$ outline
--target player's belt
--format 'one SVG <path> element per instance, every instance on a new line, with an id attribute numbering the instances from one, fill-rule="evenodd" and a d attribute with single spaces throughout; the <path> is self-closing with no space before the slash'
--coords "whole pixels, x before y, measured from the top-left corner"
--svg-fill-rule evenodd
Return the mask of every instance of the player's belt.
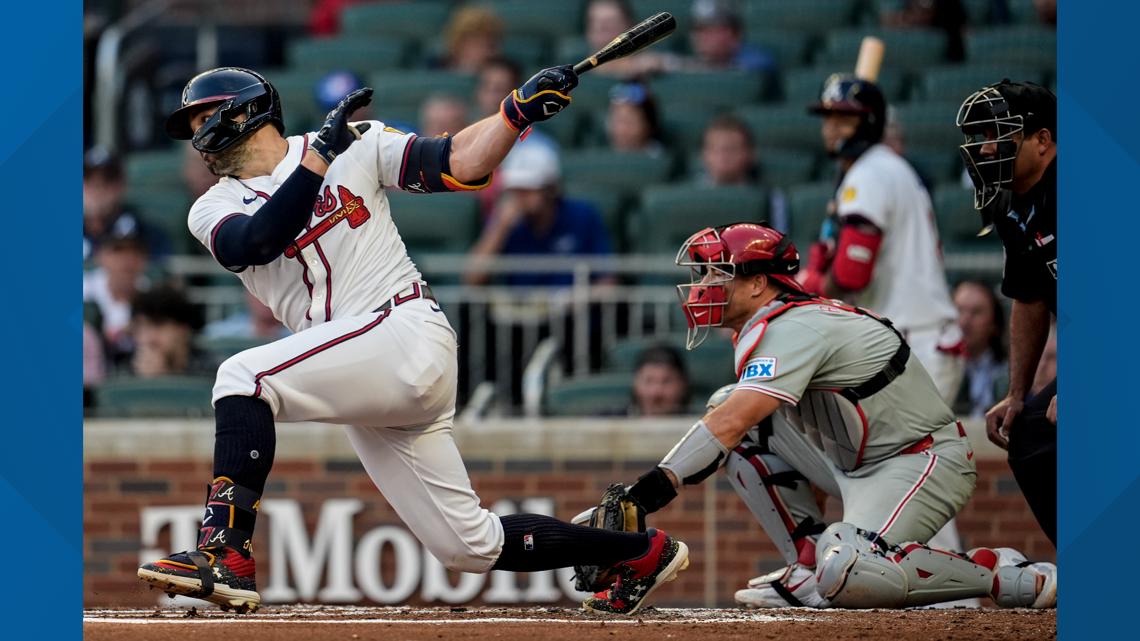
<path id="1" fill-rule="evenodd" d="M 412 290 L 410 294 L 404 295 L 397 294 L 373 311 L 373 313 L 379 313 L 393 308 L 410 301 L 422 298 L 438 303 L 429 286 L 425 284 L 413 283 L 411 287 Z"/>

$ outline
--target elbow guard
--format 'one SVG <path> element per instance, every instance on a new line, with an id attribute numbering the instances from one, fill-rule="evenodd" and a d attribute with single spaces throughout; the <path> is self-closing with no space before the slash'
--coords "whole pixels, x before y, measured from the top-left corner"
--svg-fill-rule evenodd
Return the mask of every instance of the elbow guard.
<path id="1" fill-rule="evenodd" d="M 473 184 L 462 183 L 450 175 L 451 170 L 450 165 L 451 138 L 446 136 L 439 137 L 415 137 L 410 144 L 400 177 L 399 187 L 404 190 L 416 193 L 432 193 L 454 191 L 467 191 L 483 189 L 490 184 L 490 175 Z"/>
<path id="2" fill-rule="evenodd" d="M 841 228 L 831 271 L 833 280 L 839 288 L 850 291 L 860 291 L 870 284 L 877 255 L 882 242 L 882 235 L 875 227 L 868 225 L 846 224 Z"/>

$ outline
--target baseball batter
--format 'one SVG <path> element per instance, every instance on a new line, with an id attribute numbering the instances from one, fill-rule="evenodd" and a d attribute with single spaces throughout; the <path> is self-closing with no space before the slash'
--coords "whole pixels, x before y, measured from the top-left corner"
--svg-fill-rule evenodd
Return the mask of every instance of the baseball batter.
<path id="1" fill-rule="evenodd" d="M 688 347 L 697 347 L 715 326 L 734 329 L 736 384 L 717 393 L 709 403 L 713 407 L 659 463 L 628 490 L 629 498 L 649 514 L 674 499 L 680 486 L 700 483 L 724 464 L 729 480 L 790 564 L 785 569 L 758 579 L 736 595 L 739 602 L 758 607 L 905 607 L 990 595 L 1002 606 L 1049 608 L 1055 603 L 1056 567 L 1047 563 L 1028 564 L 1016 550 L 979 548 L 962 555 L 921 545 L 965 504 L 975 487 L 975 464 L 966 435 L 907 342 L 889 320 L 856 307 L 808 294 L 795 279 L 800 257 L 790 239 L 762 224 L 740 223 L 697 231 L 682 247 L 676 262 L 692 269 L 692 281 L 679 287 L 689 327 Z M 843 500 L 843 521 L 826 525 L 808 482 Z"/>
<path id="2" fill-rule="evenodd" d="M 167 119 L 167 132 L 176 139 L 190 139 L 219 182 L 192 205 L 188 224 L 195 237 L 295 334 L 234 356 L 220 365 L 213 394 L 216 422 L 214 470 L 197 548 L 142 565 L 139 578 L 168 592 L 189 595 L 247 612 L 259 606 L 251 539 L 263 490 L 274 458 L 275 422 L 314 421 L 342 424 L 370 477 L 414 534 L 449 569 L 469 572 L 546 570 L 585 562 L 614 567 L 618 583 L 585 602 L 589 609 L 626 614 L 637 609 L 661 582 L 674 578 L 688 563 L 686 546 L 656 529 L 643 534 L 610 532 L 568 524 L 540 515 L 495 516 L 479 505 L 452 437 L 456 387 L 456 335 L 408 255 L 390 215 L 386 186 L 422 193 L 481 188 L 524 130 L 568 107 L 577 77 L 570 66 L 543 69 L 502 101 L 501 111 L 449 137 L 419 137 L 372 122 L 348 123 L 352 111 L 370 102 L 371 88 L 352 92 L 330 113 L 320 131 L 286 137 L 278 92 L 260 74 L 240 68 L 219 68 L 197 75 L 184 88 L 181 107 Z"/>
<path id="3" fill-rule="evenodd" d="M 820 100 L 808 109 L 823 118 L 821 132 L 826 151 L 836 160 L 841 178 L 834 198 L 835 210 L 828 218 L 819 242 L 811 248 L 808 267 L 801 279 L 807 290 L 846 300 L 892 319 L 935 382 L 944 399 L 952 401 L 957 394 L 964 370 L 962 339 L 945 276 L 931 198 L 913 168 L 882 141 L 886 117 L 886 101 L 875 83 L 836 73 L 826 80 Z"/>

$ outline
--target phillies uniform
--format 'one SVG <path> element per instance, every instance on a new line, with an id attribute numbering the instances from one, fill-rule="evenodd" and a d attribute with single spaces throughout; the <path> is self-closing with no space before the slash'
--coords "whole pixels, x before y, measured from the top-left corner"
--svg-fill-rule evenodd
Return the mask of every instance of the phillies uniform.
<path id="1" fill-rule="evenodd" d="M 500 520 L 480 506 L 452 437 L 452 422 L 455 411 L 456 335 L 413 264 L 391 218 L 385 187 L 421 190 L 417 183 L 401 185 L 400 177 L 413 136 L 375 123 L 329 167 L 307 227 L 280 257 L 265 265 L 234 269 L 246 288 L 296 334 L 234 355 L 220 366 L 212 397 L 249 396 L 268 402 L 277 421 L 316 421 L 346 425 L 347 436 L 371 478 L 415 535 L 443 563 L 474 572 L 486 571 L 498 558 L 504 535 Z M 212 252 L 218 227 L 230 217 L 252 214 L 273 197 L 276 190 L 297 168 L 313 134 L 288 137 L 288 153 L 269 175 L 246 179 L 225 177 L 194 203 L 189 216 L 189 231 Z M 460 190 L 466 186 L 450 180 L 449 187 Z"/>
<path id="2" fill-rule="evenodd" d="M 951 299 L 941 258 L 941 250 L 930 197 L 913 168 L 889 147 L 880 143 L 871 146 L 855 160 L 839 185 L 836 196 L 837 216 L 841 221 L 850 216 L 857 216 L 873 224 L 883 236 L 876 257 L 859 245 L 846 245 L 847 259 L 856 263 L 874 261 L 870 282 L 864 289 L 848 297 L 851 302 L 890 318 L 904 335 L 916 355 L 930 374 L 945 399 L 952 400 L 958 392 L 964 369 L 960 331 L 956 323 L 957 313 Z"/>

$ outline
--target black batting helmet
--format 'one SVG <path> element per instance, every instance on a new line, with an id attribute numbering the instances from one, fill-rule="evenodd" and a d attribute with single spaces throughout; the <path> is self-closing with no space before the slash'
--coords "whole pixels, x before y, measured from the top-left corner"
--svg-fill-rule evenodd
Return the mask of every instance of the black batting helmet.
<path id="1" fill-rule="evenodd" d="M 215 153 L 225 150 L 252 133 L 265 123 L 271 123 L 283 134 L 284 128 L 281 104 L 277 91 L 263 76 L 250 70 L 236 67 L 222 67 L 200 73 L 189 81 L 182 92 L 181 106 L 168 117 L 165 124 L 166 133 L 174 139 L 191 140 L 194 148 L 201 152 Z M 216 112 L 196 131 L 191 129 L 190 118 L 196 110 L 218 105 Z M 237 123 L 236 118 L 243 113 L 247 118 Z"/>
<path id="2" fill-rule="evenodd" d="M 849 158 L 856 158 L 873 145 L 882 140 L 886 122 L 886 100 L 881 90 L 875 83 L 846 74 L 837 74 L 830 75 L 824 83 L 819 101 L 809 106 L 809 112 L 816 115 L 825 115 L 833 113 L 853 114 L 860 116 L 860 122 L 854 134 L 840 144 L 834 155 Z"/>

